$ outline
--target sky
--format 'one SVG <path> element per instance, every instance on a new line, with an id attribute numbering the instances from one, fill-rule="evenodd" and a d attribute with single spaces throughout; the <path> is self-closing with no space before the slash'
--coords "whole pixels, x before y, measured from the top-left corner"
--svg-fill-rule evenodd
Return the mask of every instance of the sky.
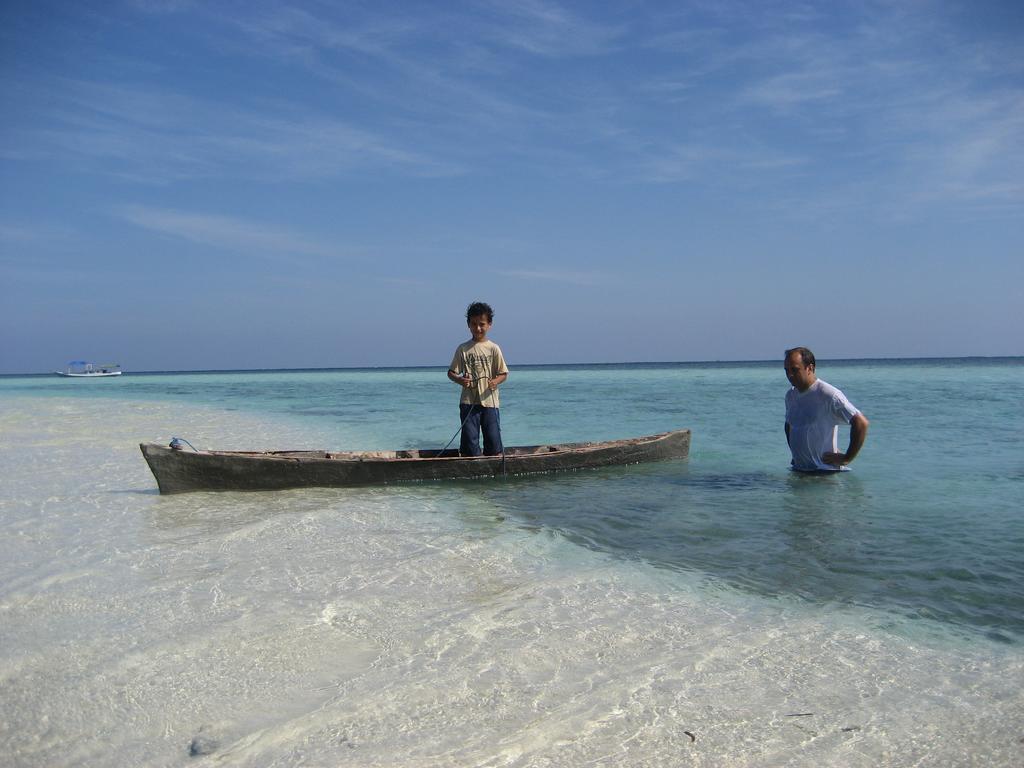
<path id="1" fill-rule="evenodd" d="M 0 10 L 0 373 L 47 372 L 79 359 L 120 363 L 126 371 L 444 365 L 467 335 L 464 314 L 470 301 L 487 300 L 496 310 L 491 336 L 515 364 L 780 359 L 784 348 L 807 344 L 821 358 L 1024 355 L 1024 4 L 1017 0 L 808 2 L 759 0 L 577 2 L 490 0 L 475 2 L 190 2 L 186 0 L 4 1 Z"/>

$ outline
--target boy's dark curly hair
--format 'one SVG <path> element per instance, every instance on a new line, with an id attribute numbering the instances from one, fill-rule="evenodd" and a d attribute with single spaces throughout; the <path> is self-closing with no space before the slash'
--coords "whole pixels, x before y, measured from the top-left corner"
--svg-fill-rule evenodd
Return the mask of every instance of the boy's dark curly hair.
<path id="1" fill-rule="evenodd" d="M 493 310 L 489 304 L 482 302 L 474 302 L 468 306 L 466 313 L 467 324 L 473 316 L 485 315 L 488 323 L 493 323 Z"/>

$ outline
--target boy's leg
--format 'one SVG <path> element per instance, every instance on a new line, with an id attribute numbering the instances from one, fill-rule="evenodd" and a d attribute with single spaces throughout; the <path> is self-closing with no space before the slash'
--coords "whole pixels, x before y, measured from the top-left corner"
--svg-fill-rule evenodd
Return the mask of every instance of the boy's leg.
<path id="1" fill-rule="evenodd" d="M 460 444 L 460 455 L 464 457 L 479 456 L 481 452 L 479 441 L 482 408 L 478 405 L 460 404 L 460 417 L 463 423 Z"/>
<path id="2" fill-rule="evenodd" d="M 498 408 L 493 408 L 485 407 L 480 409 L 482 413 L 481 420 L 481 425 L 483 433 L 483 440 L 484 446 L 483 450 L 486 455 L 497 455 L 503 453 L 503 447 L 500 429 L 500 414 Z"/>

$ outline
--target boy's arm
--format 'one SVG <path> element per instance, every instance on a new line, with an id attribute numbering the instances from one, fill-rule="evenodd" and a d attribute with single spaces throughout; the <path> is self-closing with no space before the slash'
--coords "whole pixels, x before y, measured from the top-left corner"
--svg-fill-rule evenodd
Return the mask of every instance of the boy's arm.
<path id="1" fill-rule="evenodd" d="M 472 382 L 471 377 L 466 373 L 460 374 L 455 372 L 458 369 L 466 369 L 465 361 L 462 355 L 462 346 L 460 345 L 456 350 L 450 363 L 450 366 L 447 372 L 447 376 L 452 382 L 456 383 L 465 388 L 470 386 Z"/>
<path id="2" fill-rule="evenodd" d="M 502 353 L 499 347 L 495 344 L 493 348 L 492 365 L 492 371 L 495 370 L 501 371 L 488 381 L 488 389 L 495 390 L 508 378 L 509 372 Z"/>

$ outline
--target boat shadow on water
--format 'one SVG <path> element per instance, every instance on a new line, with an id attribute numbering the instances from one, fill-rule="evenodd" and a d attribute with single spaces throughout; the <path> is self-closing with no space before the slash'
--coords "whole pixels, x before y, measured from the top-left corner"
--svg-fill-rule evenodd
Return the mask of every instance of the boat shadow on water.
<path id="1" fill-rule="evenodd" d="M 893 605 L 886 593 L 886 582 L 879 574 L 878 550 L 885 547 L 873 525 L 872 496 L 853 475 L 807 477 L 788 471 L 707 472 L 688 462 L 663 462 L 655 464 L 575 473 L 570 476 L 519 478 L 492 484 L 459 484 L 468 493 L 475 489 L 494 517 L 531 531 L 551 530 L 572 543 L 624 560 L 642 562 L 659 568 L 713 578 L 718 583 L 770 598 L 788 596 L 814 603 Z"/>
<path id="2" fill-rule="evenodd" d="M 642 563 L 770 599 L 788 597 L 809 604 L 883 608 L 896 624 L 920 624 L 922 603 L 933 603 L 929 616 L 972 633 L 980 630 L 1006 643 L 1024 629 L 1018 620 L 1010 629 L 1002 619 L 991 627 L 991 617 L 973 617 L 969 607 L 943 606 L 934 598 L 935 581 L 907 567 L 903 553 L 905 529 L 887 522 L 887 501 L 852 472 L 822 476 L 797 474 L 786 469 L 725 472 L 683 459 L 650 463 L 531 474 L 337 488 L 305 488 L 272 492 L 226 491 L 157 495 L 152 491 L 121 491 L 150 495 L 148 521 L 155 536 L 200 542 L 209 537 L 267 523 L 274 518 L 313 515 L 324 521 L 347 521 L 358 511 L 361 525 L 398 527 L 412 535 L 437 536 L 434 514 L 444 514 L 460 522 L 450 533 L 455 536 L 504 537 L 517 530 L 528 536 L 548 535 L 622 561 Z M 984 586 L 957 580 L 956 588 L 976 590 Z"/>

